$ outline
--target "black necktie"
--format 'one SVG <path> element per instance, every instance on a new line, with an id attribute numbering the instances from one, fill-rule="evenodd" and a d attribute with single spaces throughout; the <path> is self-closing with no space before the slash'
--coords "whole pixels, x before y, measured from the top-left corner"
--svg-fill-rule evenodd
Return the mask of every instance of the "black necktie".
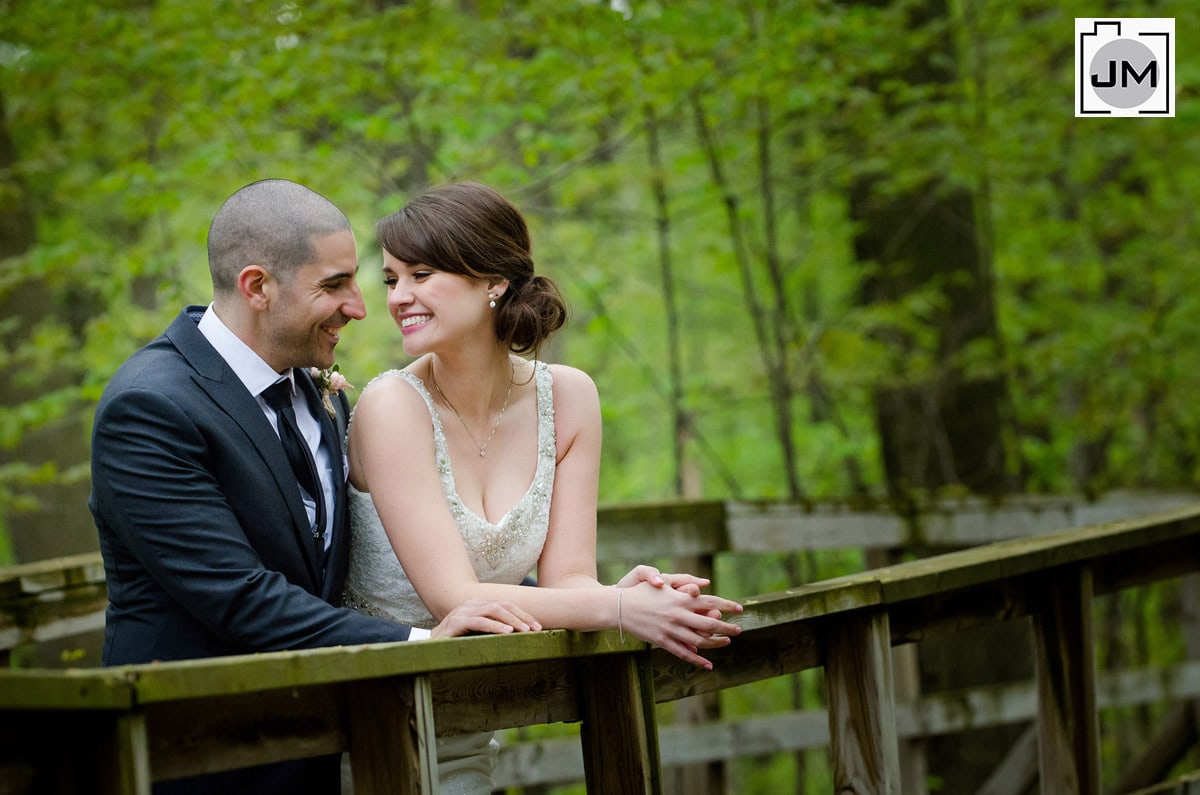
<path id="1" fill-rule="evenodd" d="M 276 383 L 261 393 L 265 401 L 278 415 L 279 434 L 286 454 L 298 483 L 314 500 L 316 505 L 316 524 L 312 530 L 318 552 L 323 552 L 323 540 L 326 522 L 323 494 L 313 457 L 307 443 L 299 430 L 292 403 L 291 384 L 287 379 Z"/>

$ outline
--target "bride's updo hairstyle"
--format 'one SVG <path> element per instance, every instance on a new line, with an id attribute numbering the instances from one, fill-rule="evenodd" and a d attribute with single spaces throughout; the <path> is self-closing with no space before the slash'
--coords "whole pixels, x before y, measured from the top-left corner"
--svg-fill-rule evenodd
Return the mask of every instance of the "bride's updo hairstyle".
<path id="1" fill-rule="evenodd" d="M 515 353 L 537 352 L 547 337 L 566 323 L 567 309 L 558 287 L 549 278 L 534 274 L 530 235 L 524 218 L 515 206 L 493 189 L 480 183 L 456 182 L 430 189 L 411 200 L 406 206 L 376 223 L 376 234 L 381 247 L 401 262 L 426 266 L 437 270 L 479 279 L 502 277 L 510 282 L 507 291 L 495 301 L 494 326 L 497 337 Z"/>

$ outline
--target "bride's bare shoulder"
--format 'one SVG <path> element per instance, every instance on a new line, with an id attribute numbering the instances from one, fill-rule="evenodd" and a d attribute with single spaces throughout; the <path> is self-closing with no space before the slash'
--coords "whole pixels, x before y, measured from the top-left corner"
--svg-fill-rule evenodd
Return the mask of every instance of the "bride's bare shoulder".
<path id="1" fill-rule="evenodd" d="M 365 387 L 355 403 L 351 425 L 373 424 L 381 421 L 384 417 L 388 417 L 388 424 L 413 416 L 413 410 L 423 407 L 424 401 L 416 385 L 412 381 L 413 376 L 406 371 L 390 370 L 377 376 Z"/>
<path id="2" fill-rule="evenodd" d="M 588 373 L 572 366 L 560 364 L 550 364 L 549 366 L 555 390 L 565 395 L 583 395 L 597 391 L 594 381 Z"/>
<path id="3" fill-rule="evenodd" d="M 597 388 L 591 376 L 582 370 L 570 366 L 554 364 L 550 366 L 553 383 L 554 408 L 557 423 L 560 429 L 572 427 L 587 427 L 599 421 L 600 401 Z"/>

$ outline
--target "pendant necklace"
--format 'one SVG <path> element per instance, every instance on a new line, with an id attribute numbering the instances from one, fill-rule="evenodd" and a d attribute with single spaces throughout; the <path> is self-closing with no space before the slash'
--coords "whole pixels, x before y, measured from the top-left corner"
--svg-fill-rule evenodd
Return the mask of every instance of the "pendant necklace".
<path id="1" fill-rule="evenodd" d="M 446 404 L 452 411 L 461 423 L 474 445 L 478 448 L 480 457 L 486 457 L 486 448 L 495 435 L 501 421 L 507 408 L 515 378 L 515 371 L 510 358 L 510 380 L 503 405 L 487 439 L 480 445 L 470 428 L 458 410 L 442 391 L 434 373 L 432 362 L 430 364 L 430 379 L 435 389 Z"/>

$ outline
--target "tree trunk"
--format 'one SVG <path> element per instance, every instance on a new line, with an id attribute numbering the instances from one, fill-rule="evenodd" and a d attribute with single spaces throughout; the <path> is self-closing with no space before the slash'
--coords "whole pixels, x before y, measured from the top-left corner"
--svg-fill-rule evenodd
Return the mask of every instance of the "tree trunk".
<path id="1" fill-rule="evenodd" d="M 878 179 L 859 182 L 851 194 L 851 215 L 863 230 L 854 239 L 857 259 L 877 265 L 877 273 L 865 282 L 862 293 L 864 303 L 895 303 L 918 291 L 940 286 L 944 309 L 934 318 L 936 350 L 923 352 L 911 338 L 892 336 L 903 357 L 926 354 L 936 362 L 936 371 L 924 377 L 897 379 L 898 383 L 875 390 L 874 403 L 889 491 L 906 495 L 915 490 L 934 490 L 943 486 L 962 486 L 974 493 L 999 494 L 1016 490 L 1016 484 L 1006 468 L 1002 412 L 1007 388 L 1003 376 L 978 377 L 967 373 L 962 362 L 968 346 L 982 342 L 999 351 L 991 280 L 982 268 L 984 258 L 975 235 L 974 197 L 964 188 L 949 188 L 934 174 L 920 191 L 881 198 Z"/>
<path id="2" fill-rule="evenodd" d="M 859 294 L 863 304 L 920 305 L 910 326 L 891 328 L 882 335 L 905 370 L 874 392 L 874 405 L 888 491 L 900 506 L 948 487 L 994 496 L 1018 490 L 1019 484 L 1007 465 L 1005 447 L 1007 388 L 1002 372 L 987 235 L 979 225 L 978 197 L 968 188 L 931 169 L 921 180 L 908 180 L 902 190 L 889 183 L 892 174 L 912 174 L 913 162 L 897 162 L 857 179 L 849 193 L 850 216 L 858 229 L 854 242 L 856 257 L 870 269 Z M 1027 676 L 1032 668 L 1026 628 L 1016 622 L 978 633 L 977 642 L 951 644 L 928 642 L 920 644 L 921 690 L 927 692 Z M 886 80 L 933 88 L 956 81 L 950 9 L 944 0 L 907 4 L 905 29 L 896 35 L 926 44 L 890 73 L 869 78 L 874 90 Z M 1002 759 L 1021 731 L 1018 727 L 929 740 L 929 773 L 940 778 L 945 792 L 973 792 Z M 884 95 L 885 117 L 902 119 L 909 107 Z M 915 127 L 892 133 L 911 137 L 918 150 L 923 129 Z M 993 366 L 979 368 L 981 357 Z M 974 367 L 964 366 L 969 354 Z M 911 362 L 926 362 L 913 370 Z"/>
<path id="3" fill-rule="evenodd" d="M 87 478 L 64 476 L 64 470 L 88 462 L 87 417 L 78 409 L 51 423 L 22 428 L 15 445 L 0 449 L 0 564 L 31 561 L 96 550 L 97 540 L 87 505 L 89 486 Z M 3 337 L 5 367 L 0 368 L 0 410 L 7 412 L 37 396 L 20 383 L 21 371 L 31 353 L 23 349 L 37 326 L 49 316 L 73 312 L 71 301 L 56 301 L 48 286 L 36 278 L 16 276 L 17 258 L 29 251 L 36 242 L 36 217 L 18 171 L 19 158 L 9 130 L 3 95 L 0 95 L 0 171 L 10 175 L 7 190 L 0 194 L 0 267 L 7 273 L 0 296 L 0 316 L 12 326 Z M 38 384 L 41 392 L 69 385 L 75 377 L 74 372 L 61 372 L 59 382 Z M 72 313 L 64 319 L 77 327 L 79 317 Z"/>

